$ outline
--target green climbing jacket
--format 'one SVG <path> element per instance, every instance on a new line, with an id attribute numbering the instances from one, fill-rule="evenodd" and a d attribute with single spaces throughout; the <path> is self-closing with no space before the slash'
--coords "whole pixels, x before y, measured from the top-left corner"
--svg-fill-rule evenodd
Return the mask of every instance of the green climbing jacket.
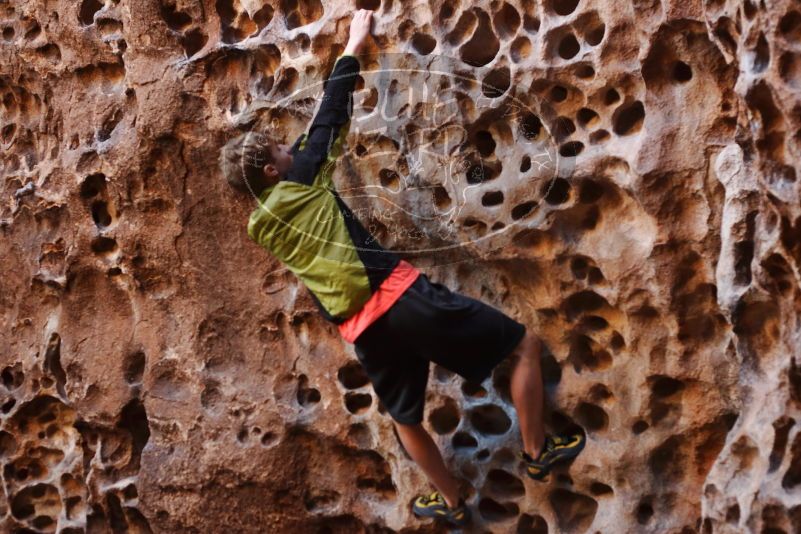
<path id="1" fill-rule="evenodd" d="M 352 109 L 352 94 L 360 65 L 352 54 L 338 57 L 332 74 L 325 83 L 321 105 L 307 132 L 298 137 L 291 149 L 293 160 L 291 168 L 278 183 L 263 190 L 259 196 L 259 207 L 251 213 L 247 229 L 249 237 L 267 249 L 286 265 L 309 289 L 323 316 L 338 325 L 360 310 L 401 259 L 396 254 L 382 248 L 376 239 L 364 228 L 338 194 L 332 181 L 332 174 L 350 125 Z"/>

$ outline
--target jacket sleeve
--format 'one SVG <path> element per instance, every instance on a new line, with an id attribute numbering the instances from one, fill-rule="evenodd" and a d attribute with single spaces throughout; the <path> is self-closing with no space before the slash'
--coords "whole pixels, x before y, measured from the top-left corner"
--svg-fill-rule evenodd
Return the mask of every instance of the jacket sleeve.
<path id="1" fill-rule="evenodd" d="M 289 151 L 293 156 L 294 157 L 298 152 L 302 143 L 305 138 L 306 133 L 301 133 L 303 134 L 299 135 L 290 148 Z"/>
<path id="2" fill-rule="evenodd" d="M 295 151 L 292 166 L 287 174 L 286 180 L 312 185 L 321 167 L 328 157 L 333 145 L 340 135 L 346 135 L 352 112 L 352 94 L 355 86 L 356 76 L 360 71 L 359 61 L 353 55 L 343 55 L 338 58 L 331 75 L 324 84 L 324 90 L 321 103 L 306 135 L 303 148 Z"/>

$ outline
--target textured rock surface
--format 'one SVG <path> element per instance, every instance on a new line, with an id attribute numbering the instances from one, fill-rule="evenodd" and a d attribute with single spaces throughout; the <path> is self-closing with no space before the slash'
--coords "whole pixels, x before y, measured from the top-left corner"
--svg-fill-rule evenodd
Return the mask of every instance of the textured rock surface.
<path id="1" fill-rule="evenodd" d="M 459 98 L 452 124 L 463 126 L 465 154 L 478 154 L 484 170 L 480 180 L 448 182 L 443 175 L 450 161 L 411 162 L 399 135 L 430 125 L 416 106 L 383 134 L 354 129 L 337 183 L 386 189 L 356 206 L 381 209 L 390 192 L 421 184 L 434 190 L 398 196 L 411 216 L 365 221 L 436 280 L 502 308 L 542 334 L 550 350 L 545 359 L 550 426 L 579 423 L 589 431 L 586 452 L 545 486 L 523 480 L 514 456 L 519 440 L 508 393 L 508 370 L 500 367 L 482 388 L 433 367 L 425 417 L 472 498 L 479 532 L 801 532 L 801 212 L 798 175 L 801 152 L 801 5 L 789 0 L 414 2 L 382 0 L 376 23 L 377 42 L 370 52 L 397 51 L 400 68 L 429 67 L 428 58 L 453 57 L 454 71 L 479 82 L 440 87 Z M 351 350 L 317 314 L 304 289 L 244 233 L 252 199 L 232 195 L 217 173 L 217 152 L 237 130 L 254 126 L 245 111 L 324 78 L 344 43 L 351 5 L 325 0 L 113 1 L 13 1 L 0 3 L 0 188 L 0 393 L 3 532 L 344 532 L 430 529 L 411 518 L 406 504 L 427 485 L 401 448 Z M 365 58 L 354 117 L 365 117 L 379 104 L 403 111 L 402 95 L 421 81 L 407 72 L 383 78 L 366 73 L 381 63 Z M 298 135 L 311 115 L 264 109 L 256 124 L 276 123 L 279 137 Z M 545 181 L 531 161 L 538 144 L 552 146 L 567 172 Z M 426 242 L 469 244 L 451 252 L 421 250 Z M 512 96 L 543 113 L 509 113 Z M 378 8 L 379 0 L 360 0 L 359 7 Z"/>

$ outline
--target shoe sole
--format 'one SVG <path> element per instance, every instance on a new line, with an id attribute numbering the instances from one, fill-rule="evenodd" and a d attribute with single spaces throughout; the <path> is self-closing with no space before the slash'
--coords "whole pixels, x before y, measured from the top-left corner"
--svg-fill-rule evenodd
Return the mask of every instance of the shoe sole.
<path id="1" fill-rule="evenodd" d="M 577 445 L 570 448 L 560 449 L 555 450 L 553 454 L 551 464 L 562 461 L 574 458 L 583 451 L 586 443 L 586 438 L 582 438 L 581 442 Z"/>
<path id="2" fill-rule="evenodd" d="M 468 525 L 470 522 L 470 512 L 467 510 L 463 511 L 464 519 L 460 521 L 451 519 L 447 515 L 439 514 L 433 510 L 414 508 L 413 506 L 412 512 L 415 516 L 421 519 L 432 519 L 444 522 L 456 527 L 462 527 Z"/>
<path id="3" fill-rule="evenodd" d="M 542 474 L 537 476 L 531 475 L 526 469 L 526 474 L 533 480 L 540 482 L 547 482 L 552 468 L 555 464 L 572 459 L 579 455 L 583 450 L 586 444 L 586 438 L 583 437 L 580 444 L 569 449 L 564 449 L 558 450 L 553 453 L 552 459 L 544 469 Z"/>
<path id="4" fill-rule="evenodd" d="M 437 514 L 436 512 L 420 512 L 416 509 L 413 509 L 413 514 L 417 517 L 421 519 L 433 519 L 436 521 L 443 522 L 455 527 L 463 527 L 469 524 L 471 517 L 469 513 L 465 511 L 465 519 L 461 522 L 457 522 L 448 518 L 444 515 Z"/>

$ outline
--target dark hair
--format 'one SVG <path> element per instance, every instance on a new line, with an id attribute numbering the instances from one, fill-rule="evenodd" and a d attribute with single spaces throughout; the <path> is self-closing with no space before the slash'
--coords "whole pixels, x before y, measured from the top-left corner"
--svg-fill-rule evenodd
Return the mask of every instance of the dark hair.
<path id="1" fill-rule="evenodd" d="M 232 139 L 222 147 L 219 159 L 220 170 L 229 184 L 239 191 L 259 194 L 268 184 L 265 179 L 263 171 L 263 166 L 274 162 L 269 148 L 274 144 L 273 139 L 265 133 L 257 132 L 245 132 Z"/>

